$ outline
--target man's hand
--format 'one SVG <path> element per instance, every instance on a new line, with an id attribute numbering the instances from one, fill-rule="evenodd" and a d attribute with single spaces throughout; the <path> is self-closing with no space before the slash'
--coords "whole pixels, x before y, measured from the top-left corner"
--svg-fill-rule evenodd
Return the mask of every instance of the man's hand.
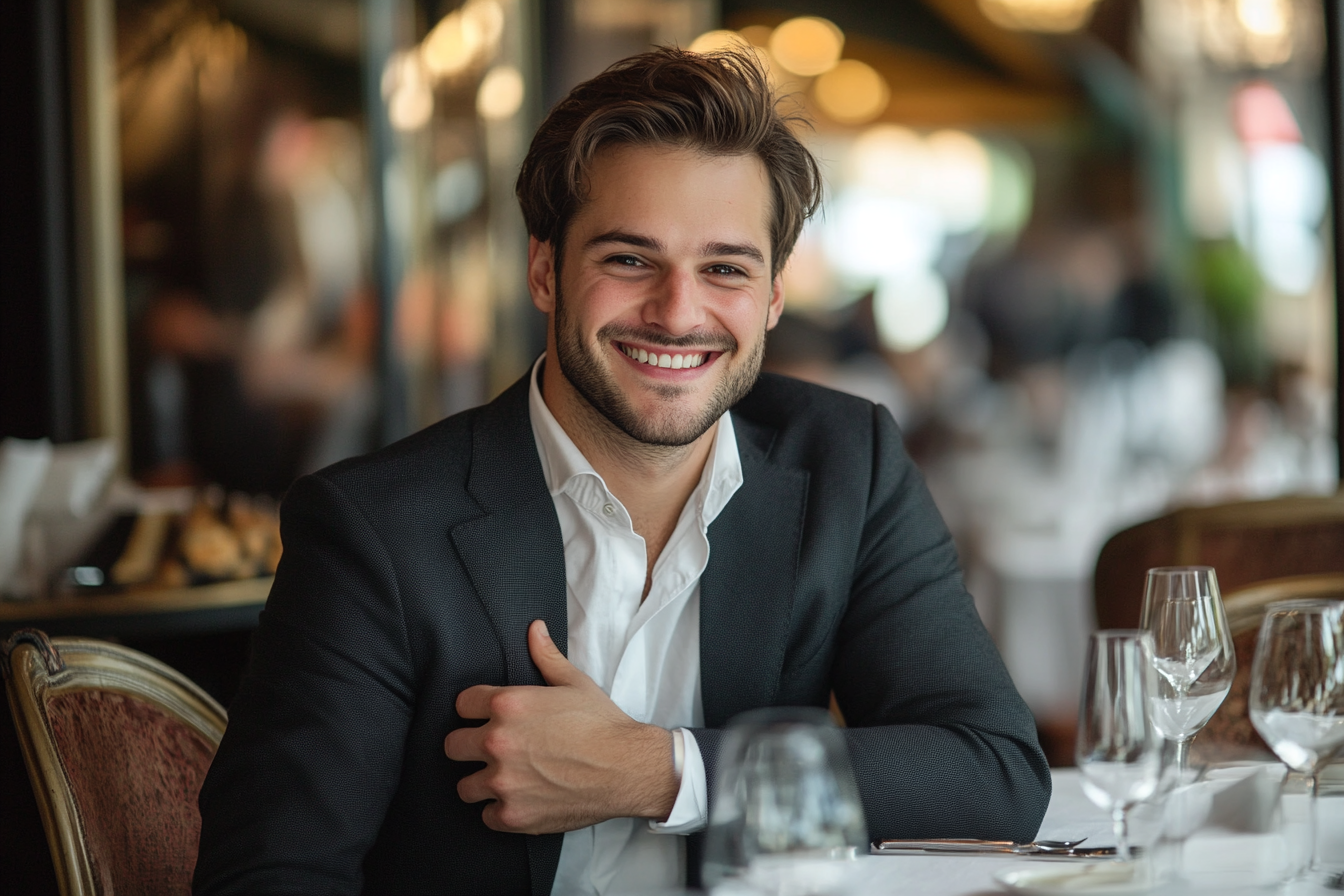
<path id="1" fill-rule="evenodd" d="M 455 705 L 462 718 L 488 720 L 482 727 L 456 729 L 445 738 L 445 754 L 455 761 L 484 761 L 487 767 L 458 781 L 458 794 L 468 803 L 494 799 L 483 811 L 483 822 L 494 830 L 537 834 L 573 830 L 615 817 L 665 818 L 670 814 L 678 789 L 672 762 L 671 732 L 632 720 L 585 674 L 572 665 L 553 643 L 543 621 L 535 620 L 528 631 L 530 655 L 550 687 L 513 687 L 475 686 L 460 692 Z"/>

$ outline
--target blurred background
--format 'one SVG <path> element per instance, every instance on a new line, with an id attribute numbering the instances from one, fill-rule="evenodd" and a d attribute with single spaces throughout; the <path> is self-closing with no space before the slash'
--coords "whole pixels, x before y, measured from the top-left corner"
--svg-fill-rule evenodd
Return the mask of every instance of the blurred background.
<path id="1" fill-rule="evenodd" d="M 655 43 L 703 49 L 743 41 L 767 63 L 778 86 L 815 124 L 801 135 L 823 161 L 828 197 L 785 271 L 788 311 L 769 341 L 767 367 L 865 396 L 892 410 L 958 541 L 969 585 L 1019 687 L 1044 726 L 1073 727 L 1096 553 L 1109 534 L 1174 507 L 1289 494 L 1333 494 L 1338 484 L 1335 258 L 1332 249 L 1327 9 L 1318 0 L 381 0 L 26 0 L 6 5 L 0 59 L 6 128 L 0 244 L 0 437 L 107 446 L 108 469 L 138 487 L 203 487 L 276 500 L 296 476 L 384 444 L 493 396 L 519 376 L 544 346 L 543 320 L 525 294 L 526 235 L 512 190 L 517 169 L 540 117 L 574 84 Z"/>

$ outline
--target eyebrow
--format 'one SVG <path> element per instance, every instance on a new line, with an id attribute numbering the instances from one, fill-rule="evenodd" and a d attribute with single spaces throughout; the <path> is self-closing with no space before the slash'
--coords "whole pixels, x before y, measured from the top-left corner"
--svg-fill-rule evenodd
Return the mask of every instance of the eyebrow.
<path id="1" fill-rule="evenodd" d="M 653 237 L 620 230 L 612 230 L 595 236 L 586 241 L 585 245 L 588 249 L 611 244 L 619 244 L 633 246 L 661 253 L 666 251 L 666 245 Z M 703 256 L 735 256 L 749 259 L 761 264 L 766 263 L 763 253 L 751 243 L 741 244 L 714 241 L 703 245 L 699 253 Z"/>

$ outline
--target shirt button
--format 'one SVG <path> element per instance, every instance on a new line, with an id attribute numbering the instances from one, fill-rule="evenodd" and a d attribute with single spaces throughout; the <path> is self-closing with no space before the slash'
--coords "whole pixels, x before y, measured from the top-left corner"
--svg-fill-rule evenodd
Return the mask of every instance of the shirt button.
<path id="1" fill-rule="evenodd" d="M 613 504 L 608 503 L 603 506 L 602 510 L 605 515 L 609 517 L 615 515 L 615 508 Z"/>

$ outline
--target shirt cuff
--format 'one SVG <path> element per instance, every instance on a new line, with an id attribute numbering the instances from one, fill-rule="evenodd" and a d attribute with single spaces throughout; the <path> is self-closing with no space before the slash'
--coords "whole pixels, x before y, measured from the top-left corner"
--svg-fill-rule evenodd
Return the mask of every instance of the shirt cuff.
<path id="1" fill-rule="evenodd" d="M 684 760 L 678 794 L 671 812 L 665 822 L 648 821 L 650 830 L 656 833 L 685 835 L 704 830 L 708 821 L 708 807 L 706 773 L 703 760 L 694 736 L 688 729 L 680 728 L 675 731 L 683 738 Z"/>

